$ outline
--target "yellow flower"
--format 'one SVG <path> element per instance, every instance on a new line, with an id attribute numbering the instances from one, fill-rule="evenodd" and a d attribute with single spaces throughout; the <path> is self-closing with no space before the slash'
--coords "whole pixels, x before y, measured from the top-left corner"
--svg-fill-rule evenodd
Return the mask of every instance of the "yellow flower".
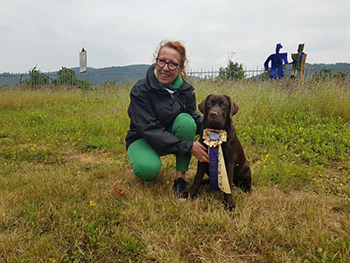
<path id="1" fill-rule="evenodd" d="M 90 206 L 95 206 L 95 204 L 91 199 L 90 202 Z"/>

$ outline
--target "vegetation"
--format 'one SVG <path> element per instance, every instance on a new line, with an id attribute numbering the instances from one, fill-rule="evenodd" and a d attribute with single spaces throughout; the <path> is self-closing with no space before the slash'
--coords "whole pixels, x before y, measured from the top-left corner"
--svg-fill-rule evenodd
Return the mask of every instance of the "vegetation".
<path id="1" fill-rule="evenodd" d="M 238 62 L 233 62 L 233 61 L 229 59 L 228 64 L 225 68 L 220 67 L 219 69 L 219 73 L 218 78 L 221 79 L 227 80 L 238 79 L 243 79 L 245 76 L 243 66 L 243 64 L 238 64 Z"/>
<path id="2" fill-rule="evenodd" d="M 22 83 L 22 84 L 26 84 L 32 86 L 30 87 L 46 85 L 50 84 L 56 86 L 61 85 L 76 86 L 80 87 L 85 88 L 89 87 L 91 84 L 89 80 L 79 80 L 76 75 L 74 71 L 74 70 L 64 67 L 62 67 L 62 69 L 58 71 L 57 76 L 58 74 L 57 79 L 52 79 L 45 74 L 43 73 L 35 67 L 29 71 L 29 78 Z"/>
<path id="3" fill-rule="evenodd" d="M 350 262 L 350 81 L 327 78 L 321 81 L 273 80 L 207 80 L 194 82 L 198 102 L 211 93 L 221 93 L 231 96 L 240 108 L 233 121 L 253 172 L 253 193 L 243 194 L 237 189 L 234 195 L 238 207 L 232 213 L 222 208 L 222 192 L 213 192 L 203 185 L 196 199 L 180 202 L 172 194 L 172 182 L 175 171 L 175 157 L 164 156 L 161 173 L 155 182 L 143 183 L 134 176 L 126 155 L 124 140 L 129 123 L 127 112 L 131 83 L 121 86 L 111 84 L 85 89 L 68 86 L 52 86 L 30 89 L 22 87 L 0 89 L 1 102 L 0 110 L 0 262 Z M 187 179 L 192 183 L 197 163 L 192 160 Z"/>
<path id="4" fill-rule="evenodd" d="M 239 64 L 238 62 L 233 62 L 234 56 L 235 56 L 235 52 L 232 52 L 228 53 L 228 59 L 227 66 L 224 68 L 220 67 L 219 70 L 218 79 L 225 80 L 244 79 L 245 77 L 245 73 L 243 68 L 243 64 Z"/>
<path id="5" fill-rule="evenodd" d="M 24 82 L 25 83 L 31 86 L 44 85 L 48 85 L 51 81 L 51 79 L 43 73 L 40 70 L 36 69 L 36 65 L 33 69 L 29 70 L 29 79 Z"/>
<path id="6" fill-rule="evenodd" d="M 64 67 L 62 67 L 62 69 L 58 71 L 58 75 L 57 79 L 53 81 L 53 84 L 56 85 L 70 85 L 82 87 L 89 87 L 90 83 L 90 81 L 86 80 L 79 80 L 76 75 L 74 71 L 74 70 Z"/>
<path id="7" fill-rule="evenodd" d="M 339 70 L 337 73 L 333 73 L 330 69 L 323 68 L 317 72 L 313 75 L 313 79 L 324 81 L 326 79 L 332 79 L 345 80 L 349 78 L 349 76 L 347 72 L 343 70 Z"/>

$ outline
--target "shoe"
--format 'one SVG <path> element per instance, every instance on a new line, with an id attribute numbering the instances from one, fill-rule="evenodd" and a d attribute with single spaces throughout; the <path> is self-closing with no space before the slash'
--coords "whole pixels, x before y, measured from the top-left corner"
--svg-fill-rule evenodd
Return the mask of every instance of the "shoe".
<path id="1" fill-rule="evenodd" d="M 174 182 L 173 188 L 176 195 L 180 194 L 182 191 L 186 190 L 187 186 L 187 183 L 183 178 L 179 177 L 180 178 L 177 178 Z"/>

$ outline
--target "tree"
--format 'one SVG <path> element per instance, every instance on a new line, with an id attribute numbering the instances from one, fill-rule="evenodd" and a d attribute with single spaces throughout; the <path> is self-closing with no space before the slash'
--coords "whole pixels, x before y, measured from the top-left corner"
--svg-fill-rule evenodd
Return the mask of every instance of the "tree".
<path id="1" fill-rule="evenodd" d="M 32 86 L 45 85 L 46 85 L 50 84 L 51 80 L 50 78 L 40 71 L 41 70 L 36 69 L 36 65 L 33 69 L 29 70 L 29 79 L 23 82 L 25 83 Z"/>
<path id="2" fill-rule="evenodd" d="M 314 80 L 315 79 L 318 80 L 333 79 L 344 80 L 348 78 L 349 76 L 347 72 L 343 70 L 339 70 L 337 73 L 333 73 L 331 69 L 323 68 L 320 70 L 312 76 Z"/>
<path id="3" fill-rule="evenodd" d="M 86 87 L 90 85 L 91 84 L 90 81 L 86 80 L 79 80 L 76 75 L 74 71 L 74 70 L 64 67 L 62 67 L 62 69 L 58 71 L 57 75 L 58 75 L 57 79 L 54 82 L 55 85 L 70 85 L 77 86 L 82 87 L 80 86 Z"/>
<path id="4" fill-rule="evenodd" d="M 57 74 L 58 76 L 55 83 L 57 85 L 76 85 L 76 84 L 78 80 L 74 71 L 74 70 L 65 67 L 61 67 L 63 68 L 59 70 Z"/>
<path id="5" fill-rule="evenodd" d="M 229 55 L 228 62 L 227 66 L 224 68 L 220 67 L 219 70 L 219 74 L 218 78 L 223 79 L 243 79 L 245 76 L 243 66 L 243 64 L 239 64 L 238 62 L 233 62 L 232 59 L 235 53 L 231 52 Z"/>

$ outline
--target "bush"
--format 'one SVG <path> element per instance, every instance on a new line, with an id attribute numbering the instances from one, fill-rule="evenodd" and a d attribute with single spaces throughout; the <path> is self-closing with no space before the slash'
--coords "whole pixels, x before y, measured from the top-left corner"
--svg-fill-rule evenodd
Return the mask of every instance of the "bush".
<path id="1" fill-rule="evenodd" d="M 36 69 L 36 65 L 32 70 L 29 70 L 29 72 L 30 78 L 27 80 L 23 82 L 31 86 L 46 85 L 50 84 L 51 80 L 50 78 L 40 71 L 41 70 Z"/>
<path id="2" fill-rule="evenodd" d="M 63 68 L 58 72 L 58 77 L 57 79 L 53 81 L 55 85 L 71 85 L 81 87 L 88 87 L 91 85 L 90 81 L 86 80 L 79 80 L 73 70 L 65 67 L 61 67 Z"/>
<path id="3" fill-rule="evenodd" d="M 238 62 L 234 62 L 230 59 L 229 59 L 227 67 L 224 68 L 220 67 L 219 70 L 219 74 L 218 78 L 221 79 L 229 80 L 232 79 L 242 79 L 246 76 L 244 76 L 244 71 L 243 66 L 242 64 L 238 64 Z"/>

